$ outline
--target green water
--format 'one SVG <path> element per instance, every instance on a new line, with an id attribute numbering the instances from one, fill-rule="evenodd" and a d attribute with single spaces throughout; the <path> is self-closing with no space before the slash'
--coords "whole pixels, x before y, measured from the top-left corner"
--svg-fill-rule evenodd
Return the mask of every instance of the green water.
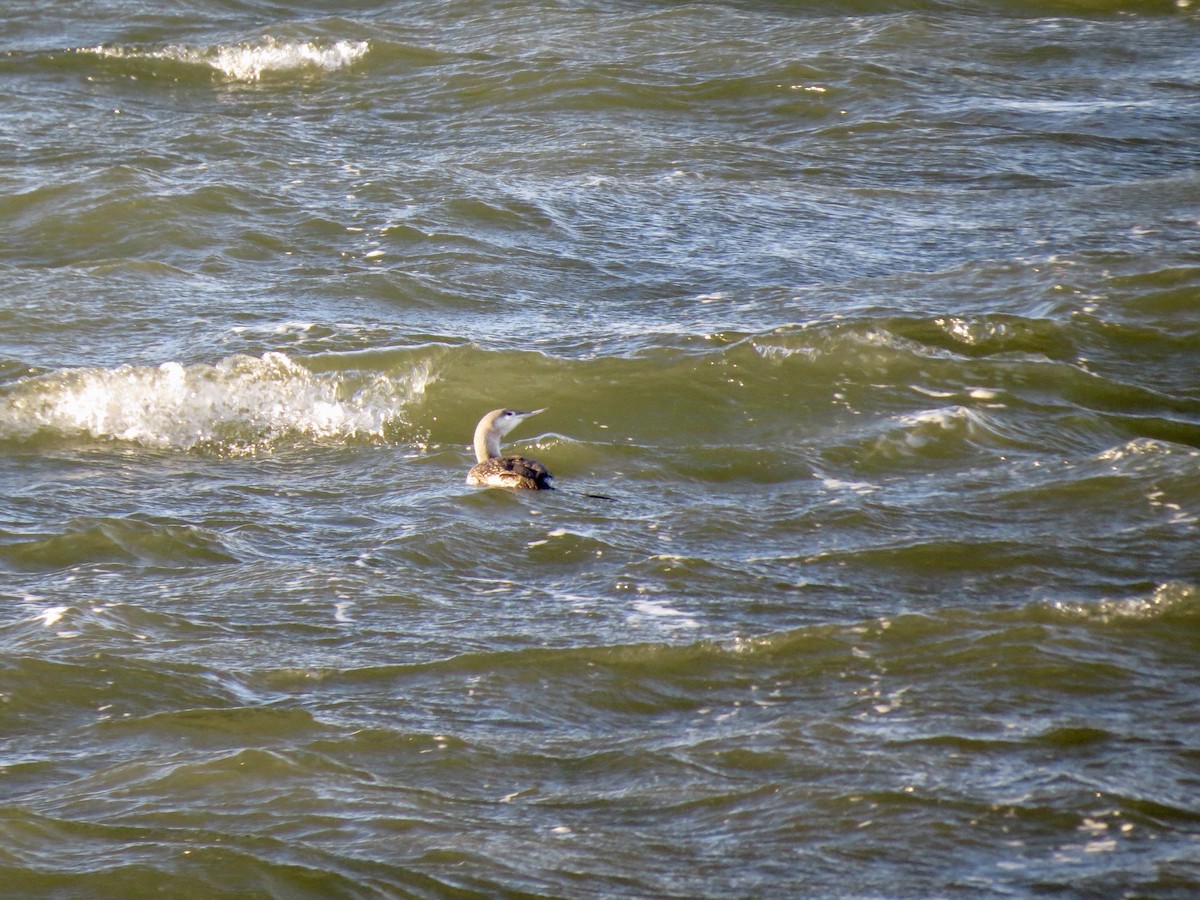
<path id="1" fill-rule="evenodd" d="M 1200 20 L 1189 3 L 1082 2 L 352 3 L 34 4 L 20 0 L 0 13 L 0 756 L 0 869 L 17 897 L 1192 897 L 1200 887 L 1198 652 L 1200 648 Z M 523 494 L 468 488 L 471 434 L 481 414 L 503 405 L 549 409 L 510 434 L 508 448 L 543 461 L 561 490 Z"/>

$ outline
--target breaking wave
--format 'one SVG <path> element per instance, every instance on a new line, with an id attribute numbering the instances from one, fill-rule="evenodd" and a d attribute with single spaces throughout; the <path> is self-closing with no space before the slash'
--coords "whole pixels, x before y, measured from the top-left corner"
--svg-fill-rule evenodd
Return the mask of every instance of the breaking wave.
<path id="1" fill-rule="evenodd" d="M 391 428 L 403 425 L 404 406 L 423 393 L 431 377 L 427 366 L 417 365 L 402 375 L 354 372 L 313 372 L 281 353 L 271 351 L 260 358 L 236 354 L 215 364 L 183 365 L 175 361 L 156 366 L 66 369 L 21 379 L 0 397 L 0 439 L 26 439 L 42 433 L 124 441 L 161 449 L 209 448 L 231 453 L 256 452 L 284 440 L 300 437 L 321 440 L 382 439 Z"/>
<path id="2" fill-rule="evenodd" d="M 265 74 L 309 70 L 330 72 L 349 67 L 364 57 L 369 49 L 366 41 L 339 40 L 330 42 L 282 40 L 267 36 L 255 42 L 217 45 L 211 47 L 171 46 L 158 50 L 147 50 L 108 46 L 82 49 L 78 52 L 96 55 L 106 59 L 166 61 L 205 66 L 233 81 L 251 82 L 260 80 Z"/>

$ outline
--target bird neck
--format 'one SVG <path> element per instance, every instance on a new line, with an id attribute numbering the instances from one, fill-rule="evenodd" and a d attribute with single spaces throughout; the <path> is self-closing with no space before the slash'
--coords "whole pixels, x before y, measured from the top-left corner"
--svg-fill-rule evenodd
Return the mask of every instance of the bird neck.
<path id="1" fill-rule="evenodd" d="M 474 448 L 477 460 L 481 463 L 489 459 L 500 457 L 500 446 L 499 437 L 492 429 L 478 428 L 474 437 Z"/>

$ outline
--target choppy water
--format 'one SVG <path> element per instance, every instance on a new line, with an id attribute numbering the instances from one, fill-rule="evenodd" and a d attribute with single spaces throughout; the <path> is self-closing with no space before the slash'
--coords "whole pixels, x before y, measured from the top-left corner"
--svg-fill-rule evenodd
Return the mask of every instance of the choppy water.
<path id="1" fill-rule="evenodd" d="M 1126 0 L 839 2 L 357 2 L 11 3 L 0 14 L 0 871 L 12 896 L 532 897 L 1193 897 L 1200 889 L 1200 22 L 1192 4 Z M 551 408 L 510 437 L 554 472 L 563 491 L 525 496 L 467 488 L 468 442 L 478 416 L 496 405 Z"/>

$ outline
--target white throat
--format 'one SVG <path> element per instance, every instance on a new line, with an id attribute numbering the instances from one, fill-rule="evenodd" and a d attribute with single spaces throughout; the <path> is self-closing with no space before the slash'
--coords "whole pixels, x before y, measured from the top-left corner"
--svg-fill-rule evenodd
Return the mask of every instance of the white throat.
<path id="1" fill-rule="evenodd" d="M 544 408 L 527 412 L 520 412 L 509 409 L 499 409 L 489 413 L 480 420 L 474 434 L 474 446 L 477 462 L 481 463 L 491 459 L 500 458 L 500 439 L 528 417 L 544 411 Z"/>
<path id="2" fill-rule="evenodd" d="M 500 457 L 500 435 L 494 427 L 486 428 L 481 425 L 477 430 L 474 439 L 474 446 L 477 462 L 483 462 L 489 459 Z"/>

